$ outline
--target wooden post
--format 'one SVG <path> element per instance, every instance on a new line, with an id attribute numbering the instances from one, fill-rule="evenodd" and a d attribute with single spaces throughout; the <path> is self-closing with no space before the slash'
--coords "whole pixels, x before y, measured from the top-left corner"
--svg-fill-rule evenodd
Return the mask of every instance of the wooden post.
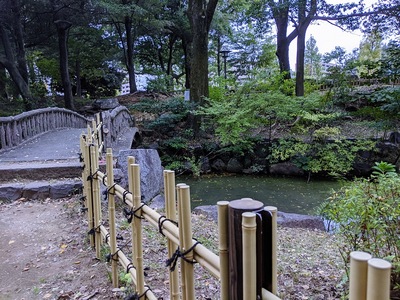
<path id="1" fill-rule="evenodd" d="M 243 267 L 242 230 L 242 213 L 247 212 L 262 212 L 264 205 L 262 202 L 254 200 L 250 198 L 242 198 L 242 199 L 231 201 L 229 203 L 229 279 L 229 300 L 241 300 L 243 296 Z M 262 271 L 261 265 L 259 265 L 259 271 Z M 261 292 L 261 282 L 260 285 L 260 294 Z M 261 243 L 256 246 L 259 247 Z"/>
<path id="2" fill-rule="evenodd" d="M 88 182 L 91 170 L 90 165 L 90 159 L 89 146 L 87 140 L 87 135 L 81 135 L 81 150 L 83 161 L 83 168 L 82 177 L 84 194 L 85 198 L 85 202 L 86 214 L 88 222 L 88 233 L 94 227 L 93 210 L 92 187 L 92 183 Z M 94 235 L 90 234 L 89 235 L 90 246 L 94 248 Z"/>
<path id="3" fill-rule="evenodd" d="M 218 213 L 218 219 L 219 241 L 219 247 L 220 269 L 220 300 L 229 300 L 229 244 L 228 221 L 228 209 L 229 201 L 217 201 Z"/>
<path id="4" fill-rule="evenodd" d="M 385 260 L 377 258 L 373 258 L 368 261 L 368 268 L 367 291 L 367 295 L 366 300 L 375 300 L 377 299 L 382 300 L 390 300 L 390 282 L 391 264 Z"/>
<path id="5" fill-rule="evenodd" d="M 111 255 L 112 279 L 113 287 L 117 288 L 119 286 L 118 281 L 118 255 L 115 259 L 114 255 L 118 254 L 117 253 L 116 231 L 115 222 L 115 196 L 114 182 L 113 165 L 113 161 L 112 148 L 107 148 L 106 159 L 107 187 L 108 199 L 109 221 L 109 225 L 110 245 Z"/>
<path id="6" fill-rule="evenodd" d="M 163 172 L 164 178 L 164 190 L 165 198 L 166 218 L 177 223 L 176 206 L 175 179 L 175 175 L 174 171 L 166 170 Z M 170 272 L 170 279 L 169 283 L 170 291 L 170 299 L 175 300 L 179 300 L 179 278 L 178 269 L 176 268 L 175 270 Z M 174 243 L 171 239 L 168 239 L 168 258 L 172 257 L 176 250 L 178 245 Z"/>
<path id="7" fill-rule="evenodd" d="M 181 252 L 187 252 L 192 246 L 192 238 L 191 215 L 190 190 L 189 186 L 185 185 L 179 188 L 180 197 L 179 198 L 182 215 L 180 225 L 183 229 L 183 235 L 181 243 Z M 194 267 L 191 261 L 193 261 L 193 250 L 192 250 L 185 254 L 185 260 L 181 260 L 181 263 L 184 267 L 185 273 L 185 277 L 183 277 L 183 281 L 185 281 L 186 291 L 186 299 L 190 300 L 195 299 L 194 284 Z"/>
<path id="8" fill-rule="evenodd" d="M 257 299 L 257 257 L 256 234 L 256 230 L 257 226 L 256 221 L 256 214 L 251 212 L 246 212 L 242 214 L 242 235 L 243 263 L 243 300 L 253 300 Z"/>
<path id="9" fill-rule="evenodd" d="M 271 260 L 272 268 L 272 275 L 271 273 L 272 279 L 272 285 L 271 283 L 272 288 L 271 292 L 276 295 L 277 293 L 277 207 L 271 206 L 267 206 L 263 209 L 270 212 L 272 216 L 272 262 Z"/>
<path id="10" fill-rule="evenodd" d="M 349 300 L 366 300 L 367 284 L 368 259 L 369 261 L 372 256 L 367 253 L 358 251 L 354 251 L 350 253 L 350 267 L 349 290 Z"/>
<path id="11" fill-rule="evenodd" d="M 141 205 L 141 200 L 140 177 L 140 165 L 136 164 L 131 165 L 134 179 L 133 198 L 135 214 L 133 217 L 134 226 L 135 230 L 135 239 L 136 237 L 135 246 L 135 250 L 137 266 L 136 265 L 137 280 L 137 284 L 136 288 L 139 295 L 143 295 L 145 291 L 144 286 L 144 274 L 143 261 L 142 238 L 142 228 L 141 221 L 142 211 L 140 207 Z"/>

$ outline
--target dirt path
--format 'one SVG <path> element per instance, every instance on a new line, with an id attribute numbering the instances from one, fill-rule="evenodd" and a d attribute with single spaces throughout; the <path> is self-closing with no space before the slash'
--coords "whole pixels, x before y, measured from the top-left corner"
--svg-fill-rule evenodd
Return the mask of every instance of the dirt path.
<path id="1" fill-rule="evenodd" d="M 65 199 L 61 200 L 49 200 L 42 203 L 17 201 L 11 204 L 0 204 L 0 251 L 1 255 L 0 270 L 0 300 L 57 299 L 119 299 L 118 291 L 113 291 L 109 282 L 105 263 L 95 259 L 93 251 L 88 244 L 85 234 L 87 226 L 83 223 L 84 218 L 79 212 L 78 199 Z"/>

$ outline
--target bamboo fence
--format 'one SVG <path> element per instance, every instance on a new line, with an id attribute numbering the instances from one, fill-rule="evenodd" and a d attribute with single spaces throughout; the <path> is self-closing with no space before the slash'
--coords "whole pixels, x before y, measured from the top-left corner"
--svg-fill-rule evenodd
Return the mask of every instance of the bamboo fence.
<path id="1" fill-rule="evenodd" d="M 88 135 L 81 135 L 82 177 L 90 243 L 95 248 L 97 259 L 101 256 L 100 251 L 102 244 L 107 244 L 110 248 L 112 283 L 114 287 L 118 287 L 118 265 L 120 265 L 131 275 L 136 299 L 158 299 L 144 280 L 142 225 L 142 219 L 146 220 L 168 239 L 167 248 L 170 262 L 175 266 L 178 257 L 180 269 L 171 268 L 169 274 L 170 299 L 196 300 L 194 284 L 193 263 L 198 263 L 212 275 L 220 281 L 220 292 L 219 299 L 230 300 L 229 289 L 231 282 L 229 270 L 229 242 L 228 209 L 230 201 L 218 201 L 219 256 L 215 254 L 192 237 L 190 187 L 185 184 L 175 184 L 175 173 L 169 170 L 164 170 L 165 204 L 166 215 L 162 216 L 141 201 L 140 184 L 140 166 L 136 164 L 134 157 L 128 157 L 128 190 L 115 183 L 113 176 L 113 156 L 110 147 L 106 152 L 106 172 L 99 170 L 99 160 L 100 154 L 97 135 L 93 132 L 102 127 L 93 123 L 92 128 L 88 127 Z M 248 211 L 243 213 L 241 223 L 242 232 L 243 294 L 237 298 L 247 300 L 279 300 L 277 293 L 277 263 L 276 246 L 277 208 L 268 206 L 262 209 L 270 213 L 272 220 L 271 226 L 272 232 L 271 240 L 272 246 L 271 268 L 272 288 L 257 290 L 257 213 Z M 376 299 L 389 300 L 391 264 L 384 260 L 373 258 L 368 254 L 361 252 L 351 252 L 350 284 L 350 300 L 371 300 Z M 115 220 L 115 197 L 119 198 L 129 207 L 131 214 L 132 253 L 126 254 L 118 247 Z M 108 200 L 108 229 L 103 225 L 100 190 L 101 183 L 105 186 Z"/>

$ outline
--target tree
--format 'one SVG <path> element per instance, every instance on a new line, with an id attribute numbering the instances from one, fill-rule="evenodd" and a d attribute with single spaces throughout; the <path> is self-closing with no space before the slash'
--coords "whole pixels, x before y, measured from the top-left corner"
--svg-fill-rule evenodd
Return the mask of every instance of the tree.
<path id="1" fill-rule="evenodd" d="M 1 44 L 0 53 L 0 63 L 8 72 L 13 81 L 16 85 L 23 99 L 24 105 L 26 110 L 30 110 L 32 108 L 33 98 L 29 86 L 29 81 L 26 60 L 26 55 L 24 39 L 21 16 L 21 4 L 19 0 L 0 0 L 0 46 Z"/>
<path id="2" fill-rule="evenodd" d="M 218 1 L 219 0 L 211 0 L 207 1 L 203 0 L 189 0 L 188 11 L 188 16 L 193 38 L 191 48 L 191 70 L 196 70 L 192 73 L 191 71 L 190 100 L 200 105 L 204 104 L 204 98 L 209 96 L 208 85 L 208 37 L 212 20 Z M 198 132 L 200 123 L 198 116 L 193 118 L 192 127 L 196 136 Z"/>
<path id="3" fill-rule="evenodd" d="M 208 97 L 208 37 L 212 20 L 218 1 L 219 0 L 211 0 L 207 1 L 203 0 L 189 0 L 188 15 L 190 25 L 193 38 L 191 48 L 191 69 L 196 71 L 191 73 L 191 83 L 190 90 L 191 100 L 201 105 L 204 101 L 204 97 Z"/>
<path id="4" fill-rule="evenodd" d="M 311 35 L 309 39 L 306 43 L 304 60 L 305 76 L 315 79 L 316 78 L 320 78 L 321 74 L 321 62 L 322 56 L 319 52 L 319 50 L 316 44 L 316 42 L 315 38 Z"/>
<path id="5" fill-rule="evenodd" d="M 359 59 L 360 66 L 358 69 L 361 77 L 367 78 L 371 78 L 375 77 L 378 70 L 378 64 L 381 57 L 382 44 L 382 39 L 381 35 L 378 31 L 374 31 L 369 34 L 365 35 L 360 44 L 360 48 Z"/>
<path id="6" fill-rule="evenodd" d="M 398 79 L 400 78 L 400 42 L 396 41 L 390 41 L 387 46 L 383 47 L 382 57 L 380 62 L 381 64 L 380 72 L 382 76 L 390 82 L 394 83 Z"/>
<path id="7" fill-rule="evenodd" d="M 110 0 L 100 0 L 100 6 L 105 12 L 105 22 L 111 24 L 115 29 L 119 40 L 119 44 L 123 52 L 123 62 L 125 65 L 128 73 L 130 92 L 132 93 L 137 91 L 137 87 L 135 77 L 135 48 L 140 37 L 144 36 L 148 31 L 152 32 L 156 27 L 160 32 L 165 23 L 154 16 L 160 14 L 161 10 L 162 2 L 158 1 L 142 1 L 122 0 L 118 1 Z"/>

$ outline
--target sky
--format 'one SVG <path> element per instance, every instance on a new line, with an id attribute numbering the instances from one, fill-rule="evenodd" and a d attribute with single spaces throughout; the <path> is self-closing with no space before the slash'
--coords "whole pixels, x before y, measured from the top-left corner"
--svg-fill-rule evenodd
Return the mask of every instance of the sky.
<path id="1" fill-rule="evenodd" d="M 320 53 L 323 54 L 330 52 L 337 46 L 345 48 L 347 52 L 351 52 L 354 48 L 358 48 L 360 44 L 362 37 L 362 33 L 359 31 L 350 32 L 346 32 L 335 26 L 321 20 L 320 22 L 310 25 L 307 31 L 306 42 L 310 37 L 312 35 L 316 41 L 316 45 L 318 48 Z M 296 58 L 296 39 L 291 44 L 289 49 L 290 53 L 290 63 L 293 69 L 294 69 Z M 345 0 L 347 1 L 339 0 L 328 0 L 327 2 L 332 4 L 336 4 L 350 2 L 358 2 L 355 0 Z M 363 0 L 367 8 L 378 1 L 376 0 Z"/>

